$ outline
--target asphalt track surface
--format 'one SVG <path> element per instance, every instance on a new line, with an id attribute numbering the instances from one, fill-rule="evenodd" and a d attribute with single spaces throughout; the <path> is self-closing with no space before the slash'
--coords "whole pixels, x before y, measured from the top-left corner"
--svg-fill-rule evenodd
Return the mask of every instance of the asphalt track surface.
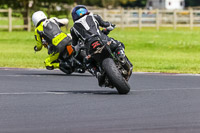
<path id="1" fill-rule="evenodd" d="M 98 87 L 96 79 L 88 73 L 84 74 L 73 74 L 69 76 L 64 75 L 61 71 L 56 71 L 38 70 L 8 69 L 0 68 L 0 133 L 200 133 L 200 75 L 194 75 L 161 74 L 149 73 L 134 73 L 129 82 L 132 88 L 130 93 L 127 95 L 118 95 L 115 89 L 103 88 Z"/>

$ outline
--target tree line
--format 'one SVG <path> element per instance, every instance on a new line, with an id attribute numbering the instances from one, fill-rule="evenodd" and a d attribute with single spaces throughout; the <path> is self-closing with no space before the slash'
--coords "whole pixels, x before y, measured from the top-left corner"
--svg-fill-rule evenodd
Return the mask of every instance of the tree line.
<path id="1" fill-rule="evenodd" d="M 96 6 L 105 7 L 110 6 L 117 7 L 115 6 L 132 7 L 144 7 L 146 4 L 147 0 L 1 0 L 1 3 L 0 8 L 2 8 L 6 5 L 13 8 L 25 8 L 30 2 L 33 3 L 34 6 L 33 7 L 35 8 L 43 6 L 44 4 L 45 3 L 49 5 L 53 4 L 51 3 L 56 3 L 61 4 L 59 3 L 71 4 L 75 3 L 80 4 L 92 6 Z M 200 6 L 200 0 L 185 0 L 186 7 L 187 6 Z"/>
<path id="2" fill-rule="evenodd" d="M 79 4 L 91 6 L 96 6 L 109 8 L 110 7 L 116 7 L 120 6 L 125 7 L 133 7 L 131 8 L 138 7 L 145 7 L 147 0 L 1 0 L 0 8 L 6 8 L 10 7 L 14 9 L 19 9 L 27 11 L 29 9 L 38 10 L 42 8 L 56 8 L 53 6 L 58 5 L 62 7 L 63 4 L 73 5 L 74 3 Z M 186 7 L 193 6 L 200 6 L 200 0 L 185 0 L 185 3 Z"/>
<path id="3" fill-rule="evenodd" d="M 10 8 L 19 10 L 23 12 L 22 14 L 24 18 L 25 18 L 29 15 L 30 11 L 43 10 L 47 12 L 49 17 L 51 10 L 51 15 L 60 15 L 65 14 L 65 15 L 70 13 L 70 10 L 65 10 L 67 9 L 62 6 L 67 5 L 72 5 L 79 4 L 91 6 L 96 6 L 100 7 L 111 8 L 120 6 L 125 8 L 130 7 L 130 8 L 141 7 L 145 7 L 147 0 L 1 0 L 0 9 L 3 8 Z M 193 6 L 200 6 L 200 0 L 185 0 L 185 3 L 186 7 Z M 24 24 L 27 24 L 27 20 L 25 19 L 24 19 Z"/>

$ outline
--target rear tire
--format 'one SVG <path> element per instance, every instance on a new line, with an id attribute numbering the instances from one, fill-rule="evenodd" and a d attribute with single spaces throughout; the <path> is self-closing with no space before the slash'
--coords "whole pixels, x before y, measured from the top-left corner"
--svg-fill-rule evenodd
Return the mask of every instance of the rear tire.
<path id="1" fill-rule="evenodd" d="M 130 85 L 128 83 L 123 77 L 117 68 L 113 60 L 114 59 L 108 58 L 107 58 L 103 60 L 102 65 L 103 69 L 104 69 L 106 74 L 108 77 L 108 78 L 110 81 L 116 88 L 119 94 L 125 94 L 129 93 L 130 89 Z"/>
<path id="2" fill-rule="evenodd" d="M 69 75 L 73 72 L 72 71 L 66 70 L 67 69 L 58 68 L 67 75 Z"/>

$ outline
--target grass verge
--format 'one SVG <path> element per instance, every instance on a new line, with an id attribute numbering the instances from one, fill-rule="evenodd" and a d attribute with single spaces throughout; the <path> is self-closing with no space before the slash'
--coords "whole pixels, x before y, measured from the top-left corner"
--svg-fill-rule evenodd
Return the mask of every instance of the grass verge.
<path id="1" fill-rule="evenodd" d="M 200 37 L 199 39 L 200 32 L 198 29 L 194 30 L 182 29 L 175 30 L 171 29 L 162 29 L 158 31 L 154 29 L 144 29 L 140 31 L 135 28 L 128 28 L 126 29 L 116 29 L 108 35 L 124 43 L 126 47 L 125 51 L 128 57 L 134 65 L 134 71 L 141 72 L 156 72 L 179 73 L 200 73 Z M 47 56 L 47 50 L 43 49 L 41 52 L 35 53 L 33 49 L 34 45 L 35 45 L 34 34 L 33 32 L 27 32 L 23 31 L 13 32 L 10 33 L 1 31 L 0 34 L 0 67 L 7 67 L 30 68 L 44 68 L 44 60 Z"/>

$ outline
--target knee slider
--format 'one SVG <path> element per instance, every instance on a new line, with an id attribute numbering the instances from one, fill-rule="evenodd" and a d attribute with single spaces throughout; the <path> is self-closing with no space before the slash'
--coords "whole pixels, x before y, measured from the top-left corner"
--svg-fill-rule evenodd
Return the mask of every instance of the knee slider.
<path id="1" fill-rule="evenodd" d="M 53 70 L 54 68 L 54 66 L 46 66 L 46 69 L 49 70 Z"/>

